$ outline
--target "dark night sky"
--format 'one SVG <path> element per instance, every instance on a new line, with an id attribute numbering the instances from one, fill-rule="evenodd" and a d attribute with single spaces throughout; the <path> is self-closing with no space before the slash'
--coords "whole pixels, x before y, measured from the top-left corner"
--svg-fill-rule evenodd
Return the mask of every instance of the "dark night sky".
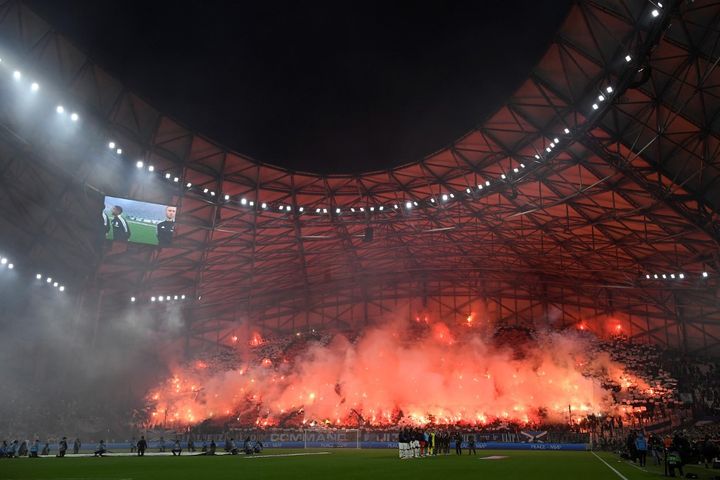
<path id="1" fill-rule="evenodd" d="M 490 114 L 519 86 L 547 48 L 570 6 L 567 0 L 547 2 L 510 0 L 410 2 L 251 2 L 168 0 L 28 0 L 29 5 L 95 60 L 158 109 L 177 118 L 187 126 L 258 160 L 300 170 L 327 173 L 363 172 L 416 160 L 452 142 Z"/>

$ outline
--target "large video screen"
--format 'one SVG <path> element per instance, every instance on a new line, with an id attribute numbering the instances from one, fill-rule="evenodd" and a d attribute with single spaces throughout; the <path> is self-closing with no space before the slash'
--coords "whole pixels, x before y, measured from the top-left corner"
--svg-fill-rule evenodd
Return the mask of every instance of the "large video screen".
<path id="1" fill-rule="evenodd" d="M 175 224 L 177 207 L 172 205 L 164 205 L 114 197 L 106 196 L 103 218 L 107 240 L 165 246 L 171 245 L 175 231 Z"/>

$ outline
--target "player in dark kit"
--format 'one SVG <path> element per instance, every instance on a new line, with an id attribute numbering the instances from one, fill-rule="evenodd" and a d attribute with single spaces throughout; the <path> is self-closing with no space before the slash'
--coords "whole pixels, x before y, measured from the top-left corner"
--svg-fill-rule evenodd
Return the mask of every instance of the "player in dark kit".
<path id="1" fill-rule="evenodd" d="M 131 235 L 130 229 L 128 224 L 126 220 L 122 216 L 123 211 L 122 207 L 116 205 L 112 208 L 111 212 L 113 216 L 111 223 L 112 228 L 113 232 L 113 240 L 118 241 L 127 242 Z"/>
<path id="2" fill-rule="evenodd" d="M 157 234 L 158 244 L 161 246 L 169 246 L 172 241 L 175 229 L 175 219 L 177 207 L 173 206 L 166 206 L 166 219 L 157 225 Z"/>
<path id="3" fill-rule="evenodd" d="M 145 451 L 147 448 L 147 442 L 144 437 L 145 436 L 141 436 L 140 440 L 137 443 L 137 455 L 140 456 L 144 456 Z"/>

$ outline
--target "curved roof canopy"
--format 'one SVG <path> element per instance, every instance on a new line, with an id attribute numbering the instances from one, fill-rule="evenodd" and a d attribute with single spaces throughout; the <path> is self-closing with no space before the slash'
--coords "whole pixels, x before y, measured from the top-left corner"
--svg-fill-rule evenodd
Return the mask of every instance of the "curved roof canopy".
<path id="1" fill-rule="evenodd" d="M 504 106 L 448 148 L 398 168 L 359 175 L 320 176 L 269 166 L 228 150 L 158 112 L 116 81 L 26 8 L 13 0 L 0 6 L 0 42 L 16 63 L 53 83 L 53 94 L 76 106 L 83 119 L 83 142 L 48 138 L 6 114 L 2 120 L 17 136 L 4 135 L 6 147 L 55 169 L 111 195 L 180 204 L 177 238 L 172 248 L 114 247 L 105 257 L 92 284 L 117 301 L 166 293 L 184 293 L 196 299 L 185 306 L 195 340 L 222 338 L 241 324 L 281 330 L 332 326 L 351 329 L 389 312 L 408 314 L 425 309 L 462 319 L 472 310 L 497 323 L 567 324 L 595 319 L 618 321 L 637 339 L 720 353 L 720 319 L 716 290 L 720 267 L 717 261 L 719 108 L 720 2 L 669 2 L 660 7 L 646 1 L 604 0 L 575 3 L 543 59 Z M 108 138 L 122 146 L 122 156 L 107 152 Z M 138 158 L 156 171 L 134 169 Z M 7 222 L 23 223 L 6 211 Z"/>

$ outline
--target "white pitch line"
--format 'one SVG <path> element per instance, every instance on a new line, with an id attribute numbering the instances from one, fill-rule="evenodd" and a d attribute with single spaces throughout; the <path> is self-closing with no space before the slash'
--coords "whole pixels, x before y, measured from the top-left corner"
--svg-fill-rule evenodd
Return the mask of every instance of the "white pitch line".
<path id="1" fill-rule="evenodd" d="M 296 453 L 282 454 L 260 455 L 248 455 L 242 458 L 250 459 L 257 458 L 262 458 L 285 457 L 303 456 L 320 455 L 324 455 L 331 454 L 331 452 L 308 452 L 306 453 Z"/>
<path id="2" fill-rule="evenodd" d="M 609 464 L 599 456 L 593 451 L 591 451 L 592 454 L 609 468 L 615 473 L 622 479 L 625 480 L 629 480 L 617 470 Z"/>

